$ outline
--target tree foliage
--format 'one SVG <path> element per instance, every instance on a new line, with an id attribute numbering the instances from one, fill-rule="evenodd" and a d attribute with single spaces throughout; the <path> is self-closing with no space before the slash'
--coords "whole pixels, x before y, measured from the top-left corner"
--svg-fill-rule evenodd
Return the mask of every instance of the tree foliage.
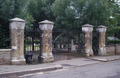
<path id="1" fill-rule="evenodd" d="M 9 41 L 10 43 L 9 34 L 9 20 L 13 18 L 17 17 L 27 20 L 27 24 L 31 24 L 29 23 L 33 20 L 32 19 L 31 15 L 27 12 L 26 7 L 27 9 L 27 4 L 26 4 L 28 0 L 0 0 L 0 47 L 3 47 L 4 48 L 9 45 L 10 44 Z M 7 45 L 6 44 L 7 42 Z"/>
<path id="2" fill-rule="evenodd" d="M 38 27 L 38 22 L 42 21 L 46 19 L 49 20 L 53 20 L 54 18 L 54 17 L 50 8 L 51 4 L 55 1 L 53 0 L 31 0 L 28 6 L 28 10 L 30 14 L 31 14 L 35 21 L 33 22 L 33 26 L 36 27 Z"/>
<path id="3" fill-rule="evenodd" d="M 114 8 L 119 8 L 117 4 L 112 0 L 109 4 L 108 0 L 55 0 L 55 1 L 52 5 L 51 7 L 53 12 L 56 17 L 56 26 L 59 28 L 69 28 L 71 29 L 76 28 L 74 29 L 79 28 L 82 26 L 80 25 L 86 24 L 88 23 L 93 25 L 96 26 L 100 25 L 104 25 L 110 28 L 111 28 L 117 25 L 117 20 L 109 18 L 111 17 L 109 16 L 115 16 L 114 14 L 115 10 Z M 117 16 L 119 15 L 115 15 Z"/>
<path id="4" fill-rule="evenodd" d="M 87 24 L 87 23 L 91 24 L 95 27 L 100 26 L 98 25 L 103 25 L 107 26 L 108 34 L 106 35 L 114 35 L 114 32 L 118 33 L 120 30 L 120 9 L 118 0 L 0 0 L 0 42 L 4 42 L 0 44 L 1 45 L 7 41 L 10 41 L 9 36 L 9 32 L 5 32 L 8 31 L 9 31 L 9 19 L 11 19 L 15 17 L 18 17 L 23 19 L 26 20 L 26 26 L 28 26 L 28 27 L 32 25 L 35 27 L 38 27 L 38 22 L 42 21 L 46 19 L 54 22 L 55 23 L 54 28 L 55 29 L 80 29 L 82 25 Z"/>

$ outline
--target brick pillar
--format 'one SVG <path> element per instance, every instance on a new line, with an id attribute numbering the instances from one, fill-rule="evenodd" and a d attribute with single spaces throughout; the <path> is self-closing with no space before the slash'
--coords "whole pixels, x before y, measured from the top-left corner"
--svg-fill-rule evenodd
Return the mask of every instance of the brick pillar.
<path id="1" fill-rule="evenodd" d="M 101 55 L 106 55 L 106 50 L 105 43 L 105 39 L 106 29 L 107 27 L 101 25 L 99 26 L 98 26 L 96 30 L 99 32 L 99 47 L 98 54 Z"/>
<path id="2" fill-rule="evenodd" d="M 25 64 L 24 51 L 24 33 L 25 21 L 19 18 L 14 18 L 10 20 L 10 27 L 9 25 L 10 29 L 10 33 L 11 41 L 12 55 L 11 63 L 14 64 Z"/>
<path id="3" fill-rule="evenodd" d="M 82 26 L 83 38 L 84 40 L 83 41 L 84 45 L 83 50 L 83 54 L 88 57 L 91 56 L 93 56 L 92 43 L 92 36 L 93 26 L 89 24 L 86 24 Z"/>
<path id="4" fill-rule="evenodd" d="M 42 54 L 43 62 L 47 62 L 50 61 L 48 62 L 54 61 L 54 58 L 52 52 L 52 33 L 53 25 L 54 23 L 47 20 L 40 22 L 39 23 L 39 27 L 42 31 L 42 40 L 41 44 Z"/>

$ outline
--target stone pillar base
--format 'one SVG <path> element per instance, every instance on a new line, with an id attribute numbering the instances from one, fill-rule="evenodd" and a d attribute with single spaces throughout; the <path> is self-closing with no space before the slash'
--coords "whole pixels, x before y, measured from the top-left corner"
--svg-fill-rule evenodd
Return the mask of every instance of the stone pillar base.
<path id="1" fill-rule="evenodd" d="M 26 63 L 25 59 L 23 60 L 24 59 L 20 60 L 12 60 L 11 63 L 13 65 L 25 65 Z"/>
<path id="2" fill-rule="evenodd" d="M 86 57 L 93 56 L 95 55 L 92 53 L 91 54 L 87 53 L 85 55 Z"/>
<path id="3" fill-rule="evenodd" d="M 98 54 L 102 56 L 106 55 L 106 50 L 98 50 Z"/>
<path id="4" fill-rule="evenodd" d="M 94 56 L 94 55 L 93 51 L 89 53 L 89 56 Z"/>
<path id="5" fill-rule="evenodd" d="M 94 56 L 92 48 L 91 50 L 86 49 L 84 53 L 85 53 L 84 56 L 89 57 L 90 56 Z"/>
<path id="6" fill-rule="evenodd" d="M 54 57 L 45 57 L 44 59 L 43 57 L 43 62 L 53 62 L 54 61 Z"/>

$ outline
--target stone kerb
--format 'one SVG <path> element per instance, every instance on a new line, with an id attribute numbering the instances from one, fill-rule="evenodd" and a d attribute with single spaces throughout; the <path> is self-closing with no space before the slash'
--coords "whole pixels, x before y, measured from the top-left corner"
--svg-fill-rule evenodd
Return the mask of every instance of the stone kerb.
<path id="1" fill-rule="evenodd" d="M 82 29 L 84 42 L 83 54 L 88 57 L 91 56 L 93 56 L 92 43 L 92 36 L 93 26 L 89 24 L 84 24 L 86 25 L 82 25 Z"/>
<path id="2" fill-rule="evenodd" d="M 25 20 L 23 20 L 19 18 L 14 18 L 10 20 L 10 27 L 9 25 L 10 31 L 11 42 L 12 54 L 12 61 L 11 59 L 12 64 L 25 64 L 24 51 L 24 34 Z"/>
<path id="3" fill-rule="evenodd" d="M 105 40 L 106 31 L 107 27 L 102 25 L 101 25 L 97 27 L 96 31 L 100 32 L 99 33 L 99 47 L 98 54 L 101 55 L 106 55 L 106 51 Z"/>
<path id="4" fill-rule="evenodd" d="M 49 62 L 54 61 L 54 58 L 52 52 L 52 33 L 53 25 L 54 23 L 47 20 L 43 20 L 45 21 L 39 22 L 39 27 L 42 31 L 42 35 L 41 38 L 42 36 L 41 41 L 42 39 L 41 44 L 42 54 L 43 62 Z"/>

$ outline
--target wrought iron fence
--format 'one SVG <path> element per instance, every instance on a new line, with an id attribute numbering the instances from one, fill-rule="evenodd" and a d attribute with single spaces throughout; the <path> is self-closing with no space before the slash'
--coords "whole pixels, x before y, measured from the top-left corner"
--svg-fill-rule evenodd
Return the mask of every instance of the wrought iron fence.
<path id="1" fill-rule="evenodd" d="M 25 56 L 29 53 L 33 54 L 32 55 L 32 64 L 37 63 L 41 63 L 42 62 L 41 58 L 42 59 L 41 57 L 42 55 L 40 47 L 41 49 L 41 32 L 39 28 L 32 28 L 28 27 L 30 28 L 25 28 L 25 37 L 24 41 L 25 39 L 24 43 L 25 41 L 24 48 L 24 52 Z"/>
<path id="2" fill-rule="evenodd" d="M 94 28 L 92 38 L 92 40 L 91 44 L 92 42 L 92 46 L 94 54 L 94 55 L 98 55 L 99 43 L 99 34 L 98 33 Z"/>
<path id="3" fill-rule="evenodd" d="M 10 44 L 9 31 L 9 27 L 4 26 L 0 26 L 0 49 L 5 49 L 10 48 Z"/>
<path id="4" fill-rule="evenodd" d="M 82 32 L 80 31 L 74 30 L 76 31 L 72 30 L 73 31 L 67 30 L 54 30 L 53 33 L 53 51 L 54 59 L 55 61 L 60 60 L 66 60 L 78 57 L 82 54 L 79 54 L 83 51 L 81 50 L 82 48 Z"/>

